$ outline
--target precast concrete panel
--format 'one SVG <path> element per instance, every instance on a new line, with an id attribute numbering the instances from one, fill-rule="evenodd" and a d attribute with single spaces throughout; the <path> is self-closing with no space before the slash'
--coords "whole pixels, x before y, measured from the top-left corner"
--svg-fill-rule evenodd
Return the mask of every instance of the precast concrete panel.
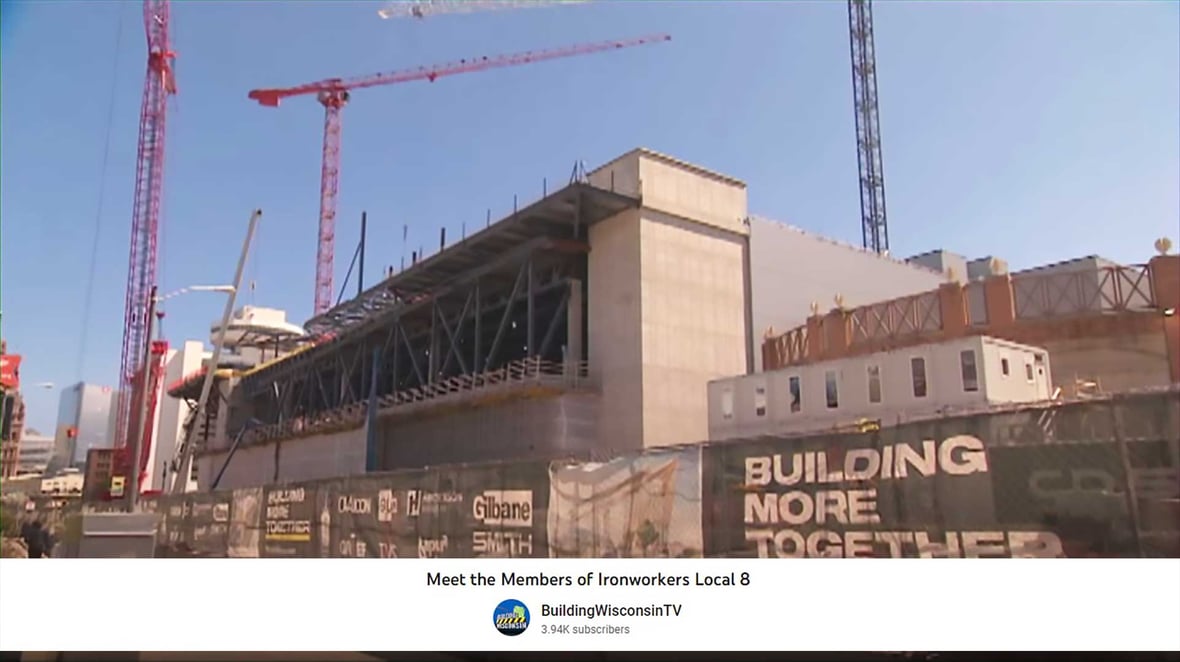
<path id="1" fill-rule="evenodd" d="M 936 289 L 947 278 L 943 273 L 903 262 L 766 219 L 751 217 L 750 225 L 752 299 L 755 341 L 760 348 L 763 334 L 772 326 L 777 334 L 805 324 L 813 301 L 822 313 L 832 309 L 836 295 L 842 295 L 846 307 L 855 307 Z M 755 369 L 762 370 L 761 352 L 755 352 Z"/>
<path id="2" fill-rule="evenodd" d="M 379 463 L 382 471 L 409 469 L 453 463 L 511 461 L 561 457 L 584 458 L 596 452 L 599 398 L 596 394 L 567 394 L 526 399 L 510 400 L 478 406 L 460 407 L 414 419 L 398 418 L 380 420 L 378 429 Z"/>
<path id="3" fill-rule="evenodd" d="M 640 330 L 642 303 L 640 260 L 640 217 L 638 211 L 628 211 L 591 227 L 589 232 L 591 249 L 588 259 L 588 354 L 591 376 L 600 384 L 602 393 L 602 420 L 598 430 L 600 447 L 624 449 L 641 447 L 643 434 L 642 341 Z"/>

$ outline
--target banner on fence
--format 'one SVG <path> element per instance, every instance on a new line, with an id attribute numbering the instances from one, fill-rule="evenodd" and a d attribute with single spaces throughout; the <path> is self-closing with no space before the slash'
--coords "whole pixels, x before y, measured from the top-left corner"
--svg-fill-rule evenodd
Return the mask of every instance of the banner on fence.
<path id="1" fill-rule="evenodd" d="M 1096 556 L 1105 557 L 1180 555 L 1176 533 L 1178 522 L 1173 518 L 1155 516 L 1162 504 L 1175 503 L 1180 494 L 1180 475 L 1169 459 L 1170 451 L 1168 442 L 1135 440 L 1123 443 L 1111 442 L 1062 443 L 1033 446 L 1007 446 L 990 449 L 998 520 L 1010 526 L 1041 527 L 1055 532 L 1062 539 L 1066 555 L 1072 557 Z M 1128 470 L 1133 486 L 1128 487 Z"/>
<path id="2" fill-rule="evenodd" d="M 551 470 L 548 525 L 550 555 L 556 557 L 623 558 L 666 557 L 701 557 L 703 549 L 701 526 L 701 448 L 688 448 L 633 457 L 619 458 L 606 463 L 585 463 L 556 466 Z"/>
<path id="3" fill-rule="evenodd" d="M 847 433 L 798 438 L 764 438 L 652 451 L 599 463 L 531 462 L 455 466 L 359 476 L 330 481 L 144 499 L 142 506 L 163 513 L 158 538 L 163 554 L 244 557 L 368 557 L 372 558 L 583 557 L 993 557 L 1016 556 L 1180 557 L 1180 446 L 1170 419 L 1161 414 L 1131 418 L 1140 429 L 1131 439 L 1110 427 L 1114 418 L 1105 410 L 1081 405 L 1061 409 L 1055 424 L 1071 436 L 1036 438 L 1021 412 L 908 423 L 867 434 Z"/>
<path id="4" fill-rule="evenodd" d="M 872 435 L 836 435 L 820 438 L 764 440 L 705 447 L 706 554 L 712 556 L 806 557 L 892 556 L 897 557 L 983 557 L 1134 556 L 1152 551 L 1140 548 L 1148 536 L 1133 528 L 1123 461 L 1129 462 L 1141 482 L 1155 487 L 1136 492 L 1141 502 L 1148 494 L 1175 499 L 1175 469 L 1168 466 L 1166 441 L 1123 443 L 1108 441 L 990 446 L 974 434 L 950 434 L 940 439 L 905 439 L 914 430 L 903 426 Z M 1174 554 L 1175 524 L 1156 538 L 1154 554 Z"/>
<path id="5" fill-rule="evenodd" d="M 711 501 L 706 554 L 713 556 L 805 557 L 910 556 L 1061 556 L 1061 543 L 1053 533 L 1041 530 L 1009 530 L 997 525 L 989 460 L 983 441 L 971 435 L 954 435 L 941 440 L 885 441 L 879 436 L 840 435 L 824 438 L 748 442 L 708 447 L 704 450 L 709 474 L 705 495 Z"/>
<path id="6" fill-rule="evenodd" d="M 262 531 L 260 525 L 262 512 L 263 492 L 262 488 L 246 488 L 233 491 L 230 509 L 230 521 L 227 542 L 227 556 L 234 558 L 256 558 L 260 556 L 260 540 Z"/>
<path id="7" fill-rule="evenodd" d="M 318 542 L 322 539 L 326 546 L 328 522 L 326 512 L 322 519 L 316 515 L 324 509 L 317 507 L 317 491 L 315 486 L 281 485 L 263 488 L 261 557 L 299 557 L 303 558 L 320 556 Z"/>
<path id="8" fill-rule="evenodd" d="M 468 466 L 399 473 L 329 483 L 323 488 L 326 496 L 321 519 L 329 522 L 329 541 L 321 550 L 322 555 L 338 557 L 426 558 L 457 557 L 547 557 L 546 514 L 549 499 L 547 463 L 521 463 L 485 466 Z"/>

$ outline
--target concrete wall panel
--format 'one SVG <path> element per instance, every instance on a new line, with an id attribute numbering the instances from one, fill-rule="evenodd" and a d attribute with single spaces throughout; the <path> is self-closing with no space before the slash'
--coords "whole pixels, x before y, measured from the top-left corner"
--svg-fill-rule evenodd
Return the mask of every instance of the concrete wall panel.
<path id="1" fill-rule="evenodd" d="M 710 380 L 746 371 L 746 333 L 744 285 L 742 281 L 744 236 L 645 209 L 641 232 L 642 289 L 644 294 L 642 316 L 643 362 L 644 444 L 647 448 L 707 439 L 708 429 L 706 386 Z"/>
<path id="2" fill-rule="evenodd" d="M 580 458 L 589 457 L 596 443 L 599 396 L 591 394 L 567 394 L 563 395 L 500 402 L 493 405 L 456 409 L 416 420 L 396 419 L 382 420 L 379 425 L 379 461 L 382 470 L 394 470 L 455 463 L 542 459 L 566 456 Z"/>
<path id="3" fill-rule="evenodd" d="M 329 434 L 312 436 L 240 448 L 235 453 L 218 487 L 224 489 L 259 486 L 275 482 L 275 466 L 278 465 L 278 482 L 308 481 L 353 475 L 363 473 L 365 468 L 365 432 L 363 428 Z M 202 489 L 206 489 L 225 461 L 226 453 L 205 455 L 198 467 L 198 478 Z"/>
<path id="4" fill-rule="evenodd" d="M 642 183 L 643 204 L 646 208 L 693 220 L 716 228 L 742 234 L 746 233 L 745 220 L 748 215 L 746 186 L 739 182 L 662 156 L 646 153 L 639 159 L 639 173 Z"/>
<path id="5" fill-rule="evenodd" d="M 588 343 L 591 374 L 601 384 L 603 420 L 599 428 L 600 447 L 623 449 L 640 447 L 642 443 L 642 414 L 643 408 L 642 371 L 643 351 L 639 325 L 642 312 L 642 300 L 640 266 L 640 219 L 638 211 L 629 211 L 590 227 L 591 251 L 588 258 Z"/>
<path id="6" fill-rule="evenodd" d="M 938 272 L 885 257 L 772 221 L 755 217 L 750 222 L 752 297 L 755 340 L 760 347 L 763 333 L 772 325 L 777 334 L 805 324 L 813 301 L 819 303 L 821 313 L 832 308 L 836 294 L 842 294 L 846 306 L 853 307 L 936 289 L 947 278 Z M 761 352 L 755 352 L 755 369 L 762 370 Z"/>

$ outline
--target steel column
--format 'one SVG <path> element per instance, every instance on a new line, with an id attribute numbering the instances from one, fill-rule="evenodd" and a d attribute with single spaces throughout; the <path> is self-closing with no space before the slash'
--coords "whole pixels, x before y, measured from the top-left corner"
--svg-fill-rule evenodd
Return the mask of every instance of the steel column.
<path id="1" fill-rule="evenodd" d="M 512 308 L 519 294 L 528 263 L 524 263 L 518 273 L 513 288 L 509 296 L 499 324 L 494 339 L 483 368 L 485 371 L 489 369 L 494 361 L 498 352 L 503 336 L 511 317 Z"/>
<path id="2" fill-rule="evenodd" d="M 563 317 L 567 317 L 567 309 L 570 298 L 570 291 L 568 287 L 564 292 L 552 317 L 541 343 L 538 354 L 543 357 L 547 354 L 560 322 Z"/>
<path id="3" fill-rule="evenodd" d="M 473 365 L 476 371 L 481 370 L 482 348 L 482 294 L 481 281 L 477 280 L 474 287 L 475 307 Z"/>
<path id="4" fill-rule="evenodd" d="M 535 314 L 535 272 L 532 257 L 526 262 L 527 276 L 527 312 L 526 357 L 532 357 L 537 349 L 535 343 L 535 326 L 534 322 Z"/>

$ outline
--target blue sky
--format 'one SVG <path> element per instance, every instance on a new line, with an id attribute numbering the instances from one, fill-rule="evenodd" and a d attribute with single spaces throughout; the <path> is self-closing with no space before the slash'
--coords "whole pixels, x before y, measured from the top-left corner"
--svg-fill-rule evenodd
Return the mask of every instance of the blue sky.
<path id="1" fill-rule="evenodd" d="M 451 236 L 510 210 L 514 193 L 523 201 L 540 197 L 542 178 L 563 183 L 577 158 L 592 166 L 643 145 L 746 180 L 752 211 L 859 244 L 860 229 L 846 14 L 844 2 L 598 2 L 582 6 L 445 16 L 423 21 L 383 21 L 375 4 L 354 2 L 174 2 L 173 17 L 179 91 L 170 115 L 160 274 L 162 290 L 229 281 L 251 208 L 265 211 L 248 275 L 258 286 L 243 302 L 285 308 L 299 322 L 311 312 L 323 109 L 310 98 L 293 99 L 277 109 L 260 108 L 245 97 L 248 90 L 498 53 L 662 32 L 674 35 L 671 43 L 357 92 L 345 113 L 337 244 L 337 284 L 342 280 L 359 232 L 359 213 L 369 211 L 369 282 L 401 258 L 401 225 L 410 224 L 410 249 L 436 246 L 440 225 Z M 915 3 L 892 1 L 875 4 L 882 129 L 892 251 L 903 256 L 938 247 L 1006 258 L 1014 269 L 1094 253 L 1130 263 L 1147 260 L 1155 237 L 1177 234 L 1180 201 L 1180 2 Z M 0 217 L 2 221 L 3 335 L 24 359 L 25 383 L 115 382 L 119 357 L 138 116 L 145 50 L 139 3 L 2 0 L 0 53 Z M 224 305 L 220 294 L 194 294 L 169 301 L 164 332 L 171 341 L 203 336 Z M 51 432 L 58 393 L 29 388 L 30 423 Z M 92 242 L 97 228 L 99 249 L 89 319 L 83 319 Z M 104 178 L 102 163 L 112 98 L 111 148 Z"/>

